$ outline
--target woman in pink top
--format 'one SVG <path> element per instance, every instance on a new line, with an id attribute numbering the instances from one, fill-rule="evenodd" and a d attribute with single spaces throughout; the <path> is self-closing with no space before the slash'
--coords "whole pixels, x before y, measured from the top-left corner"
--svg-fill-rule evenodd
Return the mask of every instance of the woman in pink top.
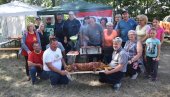
<path id="1" fill-rule="evenodd" d="M 113 31 L 113 23 L 109 22 L 106 24 L 106 28 L 108 29 L 104 29 L 103 34 L 103 40 L 102 44 L 103 48 L 103 54 L 104 60 L 106 63 L 110 63 L 111 59 L 112 59 L 113 47 L 112 48 L 113 44 L 112 40 L 119 35 L 117 33 L 114 29 Z"/>
<path id="2" fill-rule="evenodd" d="M 152 22 L 153 27 L 156 28 L 157 34 L 156 33 L 156 38 L 160 40 L 162 45 L 163 42 L 164 40 L 164 29 L 160 27 L 159 23 L 159 19 L 155 18 L 154 18 Z"/>

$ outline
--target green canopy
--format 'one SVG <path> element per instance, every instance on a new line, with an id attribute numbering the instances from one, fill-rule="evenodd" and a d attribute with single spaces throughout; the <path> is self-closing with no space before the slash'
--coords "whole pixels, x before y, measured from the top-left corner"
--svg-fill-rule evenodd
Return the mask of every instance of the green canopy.
<path id="1" fill-rule="evenodd" d="M 103 10 L 112 9 L 112 7 L 100 4 L 91 3 L 80 0 L 77 0 L 77 1 L 69 3 L 66 3 L 62 5 L 53 7 L 51 8 L 42 10 L 37 12 L 38 15 L 53 15 L 59 12 L 64 13 L 68 13 L 69 11 L 80 12 L 87 12 L 92 11 Z"/>

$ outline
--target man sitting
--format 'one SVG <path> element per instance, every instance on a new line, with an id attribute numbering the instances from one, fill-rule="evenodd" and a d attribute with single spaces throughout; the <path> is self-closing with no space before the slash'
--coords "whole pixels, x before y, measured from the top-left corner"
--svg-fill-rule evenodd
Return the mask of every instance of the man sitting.
<path id="1" fill-rule="evenodd" d="M 41 77 L 42 72 L 43 70 L 42 71 L 43 65 L 42 57 L 43 55 L 43 51 L 42 51 L 38 42 L 35 42 L 33 45 L 34 52 L 33 50 L 28 56 L 28 64 L 30 72 L 30 74 L 33 86 L 37 81 L 36 75 L 37 73 L 37 76 Z"/>
<path id="2" fill-rule="evenodd" d="M 106 83 L 113 84 L 113 89 L 118 90 L 119 90 L 119 89 L 121 85 L 121 83 L 120 82 L 123 77 L 124 73 L 126 72 L 126 68 L 128 63 L 128 57 L 125 51 L 121 46 L 122 42 L 122 39 L 119 37 L 115 37 L 117 38 L 113 39 L 113 45 L 114 51 L 112 56 L 112 60 L 109 65 L 114 69 L 110 70 L 105 70 L 105 72 L 103 73 L 99 73 L 100 78 L 99 81 L 102 82 Z"/>
<path id="3" fill-rule="evenodd" d="M 68 84 L 69 81 L 66 75 L 68 74 L 68 72 L 64 70 L 62 70 L 62 66 L 63 64 L 65 68 L 66 66 L 66 64 L 62 56 L 61 50 L 58 48 L 56 47 L 58 47 L 58 43 L 56 39 L 55 38 L 51 38 L 53 39 L 50 39 L 50 47 L 46 50 L 45 51 L 43 55 L 43 69 L 46 73 L 47 72 L 48 75 L 50 79 L 52 87 L 53 86 L 59 84 Z"/>

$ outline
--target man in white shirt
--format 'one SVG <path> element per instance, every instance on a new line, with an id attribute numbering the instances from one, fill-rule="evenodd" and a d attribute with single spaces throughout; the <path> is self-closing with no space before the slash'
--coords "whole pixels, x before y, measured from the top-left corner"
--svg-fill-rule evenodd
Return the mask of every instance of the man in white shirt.
<path id="1" fill-rule="evenodd" d="M 58 47 L 58 43 L 56 39 L 52 38 L 54 39 L 50 39 L 50 48 L 49 48 L 46 50 L 45 51 L 43 55 L 43 70 L 46 71 L 49 76 L 51 83 L 52 87 L 53 85 L 62 84 L 68 84 L 69 81 L 66 75 L 68 74 L 68 72 L 64 70 L 62 70 L 62 64 L 65 68 L 66 64 L 62 56 L 61 50 L 58 48 L 56 47 Z"/>

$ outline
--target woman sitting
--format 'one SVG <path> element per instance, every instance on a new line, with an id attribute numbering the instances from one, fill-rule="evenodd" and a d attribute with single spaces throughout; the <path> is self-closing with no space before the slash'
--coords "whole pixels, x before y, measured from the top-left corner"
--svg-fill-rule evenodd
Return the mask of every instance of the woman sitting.
<path id="1" fill-rule="evenodd" d="M 128 74 L 131 78 L 132 79 L 136 79 L 138 75 L 139 70 L 140 72 L 139 65 L 140 64 L 142 64 L 141 55 L 142 57 L 142 46 L 141 42 L 137 41 L 137 35 L 135 31 L 134 30 L 130 30 L 128 33 L 128 37 L 129 39 L 126 43 L 124 47 L 124 48 L 128 55 L 128 59 L 127 72 L 127 76 Z"/>

